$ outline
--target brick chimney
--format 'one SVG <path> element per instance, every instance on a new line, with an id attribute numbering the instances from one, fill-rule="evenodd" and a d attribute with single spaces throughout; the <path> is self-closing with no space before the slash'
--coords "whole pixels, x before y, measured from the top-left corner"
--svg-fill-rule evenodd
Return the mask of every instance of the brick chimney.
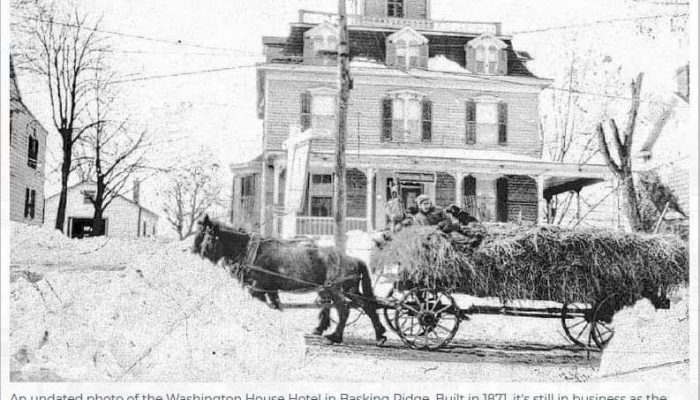
<path id="1" fill-rule="evenodd" d="M 140 182 L 139 180 L 135 180 L 133 183 L 133 200 L 136 204 L 140 204 Z"/>

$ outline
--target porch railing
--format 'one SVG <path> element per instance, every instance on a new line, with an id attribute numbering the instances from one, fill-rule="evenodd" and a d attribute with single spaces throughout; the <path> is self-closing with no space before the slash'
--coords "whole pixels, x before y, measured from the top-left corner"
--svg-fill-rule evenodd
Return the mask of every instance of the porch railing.
<path id="1" fill-rule="evenodd" d="M 296 216 L 296 235 L 315 236 L 330 236 L 334 234 L 335 220 L 331 217 L 322 217 Z M 365 218 L 346 218 L 346 231 L 357 230 L 366 231 L 367 227 L 366 220 Z"/>
<path id="2" fill-rule="evenodd" d="M 473 33 L 477 34 L 488 33 L 495 35 L 501 35 L 501 22 L 481 22 L 413 19 L 373 16 L 367 16 L 351 14 L 346 17 L 348 17 L 348 25 L 353 26 L 398 28 L 409 27 L 418 30 L 425 30 L 446 32 Z M 337 24 L 339 17 L 335 14 L 306 10 L 299 10 L 299 23 L 317 24 L 327 21 Z"/>

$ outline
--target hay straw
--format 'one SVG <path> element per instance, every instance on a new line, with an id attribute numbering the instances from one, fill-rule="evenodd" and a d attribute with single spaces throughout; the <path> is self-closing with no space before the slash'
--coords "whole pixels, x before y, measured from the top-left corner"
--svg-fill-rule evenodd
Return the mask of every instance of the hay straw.
<path id="1" fill-rule="evenodd" d="M 689 277 L 688 254 L 686 245 L 676 237 L 590 229 L 568 229 L 552 226 L 525 227 L 512 225 L 494 225 L 483 228 L 485 235 L 481 245 L 472 250 L 456 245 L 451 237 L 433 229 L 409 227 L 396 234 L 383 248 L 373 253 L 372 264 L 375 271 L 385 265 L 399 264 L 399 275 L 406 286 L 440 287 L 479 297 L 498 297 L 505 300 L 525 299 L 564 302 L 596 302 L 614 293 L 617 297 L 616 309 L 634 302 L 650 291 L 663 293 L 674 285 L 687 284 Z"/>

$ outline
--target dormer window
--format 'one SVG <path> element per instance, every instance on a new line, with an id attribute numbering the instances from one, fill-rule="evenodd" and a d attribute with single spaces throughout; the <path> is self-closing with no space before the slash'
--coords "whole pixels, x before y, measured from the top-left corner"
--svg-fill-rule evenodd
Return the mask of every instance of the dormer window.
<path id="1" fill-rule="evenodd" d="M 402 18 L 404 17 L 404 0 L 387 0 L 387 17 Z"/>
<path id="2" fill-rule="evenodd" d="M 335 62 L 337 58 L 338 42 L 338 31 L 336 27 L 329 22 L 324 22 L 309 30 L 304 33 L 304 57 L 305 63 L 321 65 L 327 65 Z"/>
<path id="3" fill-rule="evenodd" d="M 482 74 L 507 74 L 507 62 L 508 60 L 506 43 L 490 34 L 484 34 L 479 37 L 468 42 L 465 47 L 467 63 L 466 67 L 472 72 Z"/>
<path id="4" fill-rule="evenodd" d="M 387 37 L 386 46 L 386 51 L 387 57 L 386 62 L 388 66 L 398 68 L 427 68 L 428 62 L 428 39 L 423 36 L 410 27 L 407 27 Z"/>

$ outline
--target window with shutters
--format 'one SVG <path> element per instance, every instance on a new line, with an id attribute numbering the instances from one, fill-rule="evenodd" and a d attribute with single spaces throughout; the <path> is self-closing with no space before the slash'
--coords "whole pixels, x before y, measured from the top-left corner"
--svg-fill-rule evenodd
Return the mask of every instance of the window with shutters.
<path id="1" fill-rule="evenodd" d="M 391 92 L 388 97 L 382 101 L 382 138 L 385 141 L 404 142 L 413 142 L 428 141 L 432 140 L 432 103 L 423 94 L 411 91 Z"/>
<path id="2" fill-rule="evenodd" d="M 302 92 L 301 97 L 301 109 L 300 118 L 301 130 L 304 131 L 311 128 L 311 102 L 312 98 L 310 93 L 306 92 Z"/>
<path id="3" fill-rule="evenodd" d="M 34 133 L 28 137 L 28 156 L 27 165 L 32 168 L 36 170 L 38 162 L 39 142 L 36 136 L 36 128 L 34 128 Z"/>
<path id="4" fill-rule="evenodd" d="M 432 101 L 425 99 L 422 102 L 422 142 L 430 142 L 432 139 Z"/>
<path id="5" fill-rule="evenodd" d="M 479 37 L 471 40 L 465 45 L 466 59 L 466 68 L 474 73 L 485 74 L 498 74 L 503 75 L 507 74 L 507 63 L 508 59 L 507 50 L 508 46 L 506 43 L 490 34 L 484 34 Z"/>
<path id="6" fill-rule="evenodd" d="M 387 37 L 386 44 L 386 62 L 388 66 L 399 68 L 427 68 L 429 52 L 428 45 L 428 39 L 411 28 L 407 27 Z"/>
<path id="7" fill-rule="evenodd" d="M 393 103 L 391 98 L 387 98 L 382 100 L 382 137 L 381 135 L 383 141 L 391 141 L 393 137 L 392 132 L 392 125 L 393 121 L 392 114 L 392 109 Z"/>
<path id="8" fill-rule="evenodd" d="M 404 0 L 387 0 L 387 17 L 402 18 L 404 17 Z"/>
<path id="9" fill-rule="evenodd" d="M 498 142 L 501 146 L 507 144 L 507 104 L 504 102 L 500 102 L 498 105 Z"/>
<path id="10" fill-rule="evenodd" d="M 466 144 L 476 144 L 476 102 L 473 100 L 468 100 L 466 103 Z"/>
<path id="11" fill-rule="evenodd" d="M 319 88 L 315 88 L 302 92 L 300 101 L 301 107 L 300 118 L 301 130 L 305 131 L 313 128 L 314 130 L 332 132 L 335 128 L 335 118 L 337 90 L 324 87 Z"/>
<path id="12" fill-rule="evenodd" d="M 36 191 L 32 189 L 26 188 L 25 193 L 25 199 L 24 216 L 25 218 L 34 219 L 35 215 L 36 197 Z"/>
<path id="13" fill-rule="evenodd" d="M 465 113 L 466 127 L 466 144 L 494 144 L 507 145 L 507 127 L 508 123 L 507 108 L 507 104 L 498 97 L 485 95 L 476 97 L 466 101 L 466 109 Z"/>

